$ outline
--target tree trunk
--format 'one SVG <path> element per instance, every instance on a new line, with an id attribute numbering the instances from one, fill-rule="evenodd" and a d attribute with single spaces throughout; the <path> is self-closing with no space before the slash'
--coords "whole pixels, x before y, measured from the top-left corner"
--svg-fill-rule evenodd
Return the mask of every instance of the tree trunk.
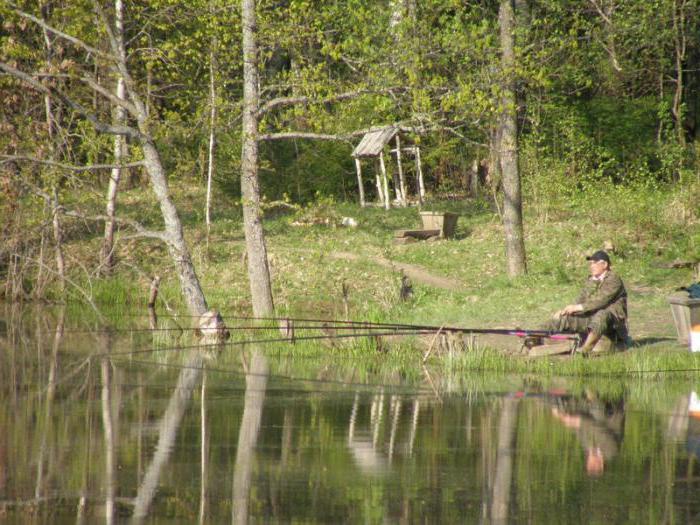
<path id="1" fill-rule="evenodd" d="M 217 38 L 214 36 L 211 41 L 209 68 L 209 83 L 210 123 L 209 136 L 208 159 L 207 181 L 206 204 L 206 228 L 207 250 L 208 251 L 211 226 L 211 202 L 212 182 L 214 174 L 214 158 L 216 145 L 215 136 L 217 113 L 215 75 L 217 68 L 217 57 L 216 53 L 218 45 Z M 212 1 L 210 0 L 209 5 L 211 16 L 214 16 L 214 11 Z"/>
<path id="2" fill-rule="evenodd" d="M 45 264 L 44 260 L 45 256 L 47 241 L 47 228 L 41 227 L 39 249 L 36 278 L 33 293 L 33 297 L 36 299 L 42 298 L 45 285 L 44 270 Z M 48 202 L 46 202 L 44 208 L 44 219 L 51 213 L 51 208 Z M 8 278 L 8 285 L 10 281 Z"/>
<path id="3" fill-rule="evenodd" d="M 244 75 L 241 174 L 241 187 L 243 202 L 244 229 L 248 259 L 248 271 L 254 316 L 270 316 L 274 311 L 271 283 L 262 220 L 258 174 L 258 112 L 259 106 L 256 23 L 256 0 L 242 0 L 242 21 L 243 43 Z"/>
<path id="4" fill-rule="evenodd" d="M 507 269 L 508 275 L 512 277 L 527 273 L 523 229 L 521 183 L 518 161 L 518 147 L 516 101 L 514 79 L 515 58 L 514 45 L 515 18 L 512 0 L 501 0 L 499 11 L 500 37 L 502 52 L 502 67 L 503 83 L 499 129 L 499 154 L 503 185 L 504 201 L 503 217 L 505 236 Z"/>
<path id="5" fill-rule="evenodd" d="M 103 19 L 110 41 L 111 50 L 120 75 L 124 80 L 127 96 L 131 104 L 128 111 L 138 124 L 138 130 L 126 126 L 118 127 L 102 122 L 83 107 L 72 101 L 69 95 L 59 90 L 61 100 L 80 115 L 93 123 L 98 131 L 108 133 L 133 136 L 138 141 L 143 151 L 144 163 L 152 188 L 160 207 L 164 222 L 165 230 L 160 237 L 168 246 L 169 252 L 177 270 L 184 298 L 190 313 L 199 316 L 207 311 L 207 304 L 194 268 L 187 245 L 184 239 L 182 225 L 177 211 L 171 199 L 165 173 L 159 154 L 149 130 L 148 110 L 138 92 L 137 87 L 129 72 L 125 58 L 120 55 L 118 42 L 98 2 L 95 5 Z M 45 94 L 51 94 L 50 90 L 28 76 L 0 61 L 0 69 Z M 50 198 L 54 203 L 54 220 L 58 219 L 60 210 L 56 196 Z M 60 223 L 56 222 L 59 228 L 54 230 L 60 232 Z M 60 246 L 59 238 L 56 246 Z"/>
<path id="6" fill-rule="evenodd" d="M 208 159 L 207 179 L 206 202 L 206 229 L 207 247 L 209 244 L 209 239 L 211 227 L 211 202 L 212 182 L 214 174 L 215 135 L 216 108 L 214 74 L 215 70 L 215 63 L 214 65 L 215 56 L 213 50 L 210 55 L 210 125 L 209 136 Z"/>
<path id="7" fill-rule="evenodd" d="M 130 75 L 125 56 L 120 54 L 120 47 L 119 42 L 110 31 L 112 52 L 117 58 L 117 65 L 120 75 L 124 79 L 128 97 L 133 106 L 132 115 L 137 121 L 139 134 L 138 139 L 143 152 L 145 168 L 148 174 L 152 189 L 160 206 L 165 228 L 165 238 L 171 258 L 175 264 L 180 282 L 184 299 L 191 314 L 200 316 L 208 310 L 208 306 L 193 264 L 187 244 L 184 238 L 182 224 L 175 206 L 171 198 L 165 172 L 158 150 L 150 133 L 147 107 L 135 88 L 134 82 Z"/>
<path id="8" fill-rule="evenodd" d="M 60 290 L 63 295 L 65 291 L 66 286 L 65 281 L 65 262 L 62 243 L 62 231 L 60 217 L 60 208 L 58 200 L 58 193 L 55 186 L 53 190 L 52 217 L 53 233 L 55 245 L 55 254 L 57 273 L 59 280 Z"/>
<path id="9" fill-rule="evenodd" d="M 114 259 L 113 255 L 114 245 L 115 214 L 118 187 L 121 176 L 121 168 L 112 168 L 107 194 L 105 230 L 102 248 L 102 268 L 105 273 L 109 273 L 114 265 Z M 120 59 L 125 61 L 126 57 L 124 46 L 123 29 L 123 5 L 122 0 L 115 0 L 115 33 Z M 113 139 L 113 150 L 114 164 L 118 165 L 122 163 L 126 155 L 126 144 L 125 137 L 121 135 L 115 135 Z M 114 124 L 119 127 L 125 123 L 125 110 L 116 104 L 114 110 Z M 115 93 L 120 100 L 125 100 L 125 84 L 122 76 L 118 72 Z"/>
<path id="10" fill-rule="evenodd" d="M 146 169 L 149 175 L 152 187 L 159 203 L 164 221 L 168 247 L 171 258 L 175 262 L 182 292 L 190 313 L 199 316 L 208 311 L 208 306 L 193 264 L 183 233 L 182 225 L 176 208 L 171 199 L 166 177 L 158 151 L 150 138 L 143 136 L 141 145 L 143 150 Z"/>
<path id="11" fill-rule="evenodd" d="M 672 110 L 679 144 L 685 145 L 684 116 L 683 100 L 684 86 L 684 66 L 687 48 L 685 0 L 674 1 L 672 6 L 673 14 L 672 16 L 673 22 L 676 79 Z"/>
<path id="12" fill-rule="evenodd" d="M 58 199 L 58 192 L 56 186 L 54 185 L 51 198 L 52 224 L 55 247 L 56 270 L 59 280 L 59 285 L 61 294 L 65 294 L 65 261 L 63 253 L 62 240 L 62 234 L 60 218 L 60 209 Z M 46 124 L 49 141 L 50 160 L 56 160 L 57 154 L 57 140 L 58 142 L 56 116 L 53 110 L 53 102 L 50 94 L 45 94 L 44 97 Z M 44 28 L 43 33 L 45 45 L 47 66 L 51 67 L 54 52 L 51 34 Z M 47 21 L 50 9 L 49 3 L 42 5 L 42 18 Z"/>

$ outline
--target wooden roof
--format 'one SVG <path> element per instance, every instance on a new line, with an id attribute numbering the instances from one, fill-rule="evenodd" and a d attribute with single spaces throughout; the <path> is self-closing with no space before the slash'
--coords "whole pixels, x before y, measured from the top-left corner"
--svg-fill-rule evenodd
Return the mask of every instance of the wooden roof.
<path id="1" fill-rule="evenodd" d="M 365 134 L 360 142 L 354 150 L 352 154 L 353 157 L 374 157 L 379 156 L 383 148 L 389 141 L 395 137 L 398 132 L 396 127 L 392 126 L 380 129 L 371 131 Z"/>

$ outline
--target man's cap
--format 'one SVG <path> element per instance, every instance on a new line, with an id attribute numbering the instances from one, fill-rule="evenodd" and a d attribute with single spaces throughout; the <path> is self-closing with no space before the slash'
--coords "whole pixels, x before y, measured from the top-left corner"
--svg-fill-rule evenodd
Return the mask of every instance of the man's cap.
<path id="1" fill-rule="evenodd" d="M 586 257 L 587 260 L 592 261 L 605 261 L 609 264 L 611 263 L 610 258 L 606 251 L 602 250 L 598 250 L 591 255 Z"/>

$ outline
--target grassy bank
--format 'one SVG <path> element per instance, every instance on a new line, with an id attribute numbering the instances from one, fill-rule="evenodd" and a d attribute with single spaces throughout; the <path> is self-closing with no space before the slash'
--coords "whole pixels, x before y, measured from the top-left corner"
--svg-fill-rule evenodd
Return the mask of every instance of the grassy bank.
<path id="1" fill-rule="evenodd" d="M 700 230 L 696 200 L 688 200 L 692 190 L 609 187 L 595 195 L 591 192 L 564 199 L 539 199 L 547 206 L 525 206 L 526 241 L 529 275 L 513 280 L 506 278 L 502 229 L 497 211 L 485 198 L 427 202 L 422 209 L 455 212 L 460 215 L 455 239 L 399 245 L 394 242 L 394 230 L 420 227 L 418 208 L 394 209 L 365 208 L 322 198 L 303 208 L 269 207 L 265 224 L 278 315 L 343 318 L 345 314 L 342 289 L 347 288 L 350 319 L 474 327 L 510 327 L 535 328 L 553 312 L 574 299 L 587 273 L 584 256 L 608 242 L 614 244 L 613 265 L 628 287 L 631 335 L 638 344 L 633 354 L 608 359 L 613 369 L 639 371 L 680 366 L 690 358 L 677 343 L 666 297 L 675 289 L 694 280 L 692 267 L 670 268 L 675 260 L 694 261 L 700 253 Z M 210 305 L 231 316 L 250 313 L 240 206 L 219 195 L 215 203 L 211 236 L 207 246 L 203 216 L 204 188 L 181 182 L 173 185 L 174 198 L 183 216 L 194 260 Z M 110 279 L 88 279 L 84 269 L 96 265 L 100 239 L 99 227 L 89 231 L 83 224 L 73 224 L 67 251 L 73 260 L 72 273 L 98 304 L 123 305 L 129 310 L 144 308 L 151 274 L 162 275 L 161 305 L 173 311 L 181 310 L 179 285 L 163 246 L 142 239 L 121 240 L 117 246 L 117 273 Z M 121 212 L 157 227 L 160 221 L 149 192 L 142 188 L 125 191 L 120 197 Z M 459 357 L 451 363 L 466 370 L 483 369 L 486 359 L 495 371 L 542 371 L 539 364 L 518 364 L 474 354 Z M 400 265 L 411 265 L 427 275 L 448 278 L 455 286 L 437 287 L 413 278 L 413 295 L 409 301 L 399 300 Z M 590 364 L 559 365 L 576 374 L 586 373 Z M 353 217 L 358 227 L 339 227 L 341 217 Z M 667 364 L 654 361 L 659 353 L 675 355 Z M 93 202 L 80 202 L 82 208 L 99 207 L 97 196 Z"/>

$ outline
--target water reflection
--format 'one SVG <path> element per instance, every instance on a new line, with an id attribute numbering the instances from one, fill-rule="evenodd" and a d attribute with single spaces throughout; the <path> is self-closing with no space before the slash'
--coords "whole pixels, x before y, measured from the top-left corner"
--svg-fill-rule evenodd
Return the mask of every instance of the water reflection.
<path id="1" fill-rule="evenodd" d="M 690 395 L 688 406 L 688 414 L 689 414 L 686 440 L 688 452 L 694 456 L 696 460 L 700 459 L 700 397 L 697 392 L 693 391 Z"/>
<path id="2" fill-rule="evenodd" d="M 602 399 L 597 395 L 588 390 L 579 398 L 562 398 L 552 410 L 552 415 L 567 428 L 573 430 L 585 453 L 585 463 L 586 473 L 591 476 L 601 476 L 605 469 L 605 464 L 618 454 L 623 437 L 625 416 L 623 397 Z"/>
<path id="3" fill-rule="evenodd" d="M 153 457 L 139 486 L 137 494 L 134 500 L 133 522 L 140 523 L 147 515 L 159 484 L 162 469 L 170 458 L 177 433 L 183 417 L 192 397 L 193 392 L 197 387 L 202 374 L 202 366 L 206 355 L 198 350 L 194 350 L 190 354 L 178 377 L 177 382 L 158 427 L 158 442 Z"/>
<path id="4" fill-rule="evenodd" d="M 254 449 L 257 443 L 262 418 L 262 414 L 269 371 L 267 361 L 259 348 L 255 347 L 250 361 L 250 365 L 245 377 L 246 388 L 245 386 L 244 408 L 238 438 L 234 469 L 232 503 L 232 524 L 243 524 L 248 523 L 254 454 Z"/>
<path id="5" fill-rule="evenodd" d="M 331 375 L 333 357 L 315 368 L 301 361 L 279 359 L 268 348 L 223 348 L 208 352 L 152 345 L 150 333 L 140 340 L 130 334 L 76 333 L 72 316 L 59 310 L 34 317 L 22 312 L 8 312 L 6 332 L 0 337 L 0 520 L 11 523 L 54 522 L 104 523 L 161 521 L 198 522 L 391 522 L 543 523 L 584 521 L 672 523 L 694 523 L 700 516 L 700 481 L 697 468 L 700 451 L 700 404 L 698 383 L 679 383 L 607 382 L 556 380 L 537 385 L 518 378 L 470 378 L 470 388 L 460 389 L 460 378 L 435 369 L 423 380 L 404 383 L 396 372 L 367 374 L 366 384 L 342 383 L 343 371 Z"/>

